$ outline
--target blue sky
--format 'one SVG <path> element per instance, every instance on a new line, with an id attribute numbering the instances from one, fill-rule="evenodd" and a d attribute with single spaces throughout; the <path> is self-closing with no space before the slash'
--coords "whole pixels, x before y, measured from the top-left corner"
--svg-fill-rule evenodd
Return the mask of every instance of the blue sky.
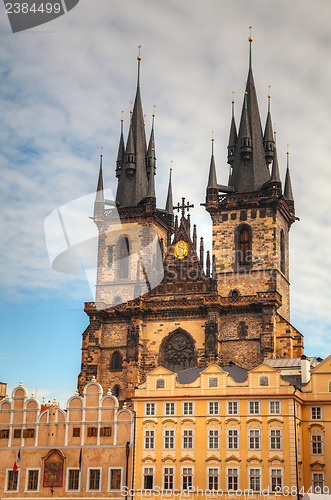
<path id="1" fill-rule="evenodd" d="M 271 92 L 272 119 L 276 123 L 278 152 L 281 174 L 285 174 L 286 150 L 290 144 L 292 181 L 299 221 L 291 229 L 291 286 L 292 322 L 305 336 L 306 353 L 326 356 L 331 353 L 330 268 L 330 189 L 331 185 L 330 152 L 331 120 L 329 103 L 331 40 L 330 23 L 331 5 L 323 0 L 238 1 L 222 0 L 128 0 L 121 2 L 110 0 L 81 0 L 76 8 L 49 24 L 13 35 L 1 3 L 0 8 L 0 84 L 1 118 L 0 122 L 1 208 L 1 320 L 0 377 L 12 389 L 21 379 L 28 389 L 47 400 L 56 397 L 62 401 L 75 392 L 80 365 L 81 335 L 88 323 L 82 304 L 92 298 L 85 276 L 56 273 L 50 266 L 45 242 L 44 220 L 56 208 L 94 191 L 97 180 L 100 146 L 104 148 L 105 184 L 115 190 L 114 172 L 122 108 L 125 112 L 126 131 L 130 106 L 135 94 L 137 46 L 142 45 L 141 89 L 148 135 L 154 104 L 156 109 L 157 202 L 164 207 L 169 166 L 173 160 L 174 202 L 184 196 L 196 205 L 191 218 L 210 246 L 210 221 L 200 204 L 204 199 L 210 156 L 211 130 L 215 131 L 215 156 L 218 181 L 225 184 L 227 177 L 226 150 L 231 112 L 232 90 L 236 101 L 236 117 L 238 122 L 248 64 L 248 26 L 253 25 L 253 67 L 263 124 L 267 109 L 267 93 Z"/>

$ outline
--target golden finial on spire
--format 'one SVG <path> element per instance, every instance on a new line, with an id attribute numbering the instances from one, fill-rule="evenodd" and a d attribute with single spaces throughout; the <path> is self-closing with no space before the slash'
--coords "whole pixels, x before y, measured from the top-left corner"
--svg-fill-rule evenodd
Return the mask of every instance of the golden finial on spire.
<path id="1" fill-rule="evenodd" d="M 212 131 L 212 137 L 211 141 L 214 142 L 214 131 Z"/>
<path id="2" fill-rule="evenodd" d="M 101 145 L 101 150 L 100 155 L 102 158 L 103 154 L 103 148 Z"/>
<path id="3" fill-rule="evenodd" d="M 289 155 L 289 146 L 291 145 L 287 144 L 287 155 Z"/>
<path id="4" fill-rule="evenodd" d="M 153 112 L 152 116 L 155 117 L 155 111 L 156 105 L 153 106 L 154 110 L 154 114 Z"/>
<path id="5" fill-rule="evenodd" d="M 172 169 L 173 163 L 173 161 L 171 161 L 171 165 L 170 170 L 171 172 L 173 168 Z"/>
<path id="6" fill-rule="evenodd" d="M 250 35 L 248 39 L 249 42 L 252 42 L 253 40 L 252 36 L 251 35 L 252 26 L 249 26 L 250 31 Z"/>
<path id="7" fill-rule="evenodd" d="M 232 91 L 233 96 L 232 103 L 233 105 L 235 101 L 234 102 L 234 97 L 235 91 Z"/>
<path id="8" fill-rule="evenodd" d="M 138 53 L 137 60 L 140 61 L 141 59 L 140 51 L 141 47 L 141 45 L 139 45 L 138 48 Z"/>
<path id="9" fill-rule="evenodd" d="M 248 94 L 246 90 L 245 93 L 246 96 Z"/>
<path id="10" fill-rule="evenodd" d="M 123 121 L 124 111 L 123 109 L 121 112 L 122 114 L 121 123 L 123 123 L 124 119 Z"/>
<path id="11" fill-rule="evenodd" d="M 271 85 L 268 85 L 269 92 L 268 96 L 269 100 L 271 98 L 270 91 Z"/>

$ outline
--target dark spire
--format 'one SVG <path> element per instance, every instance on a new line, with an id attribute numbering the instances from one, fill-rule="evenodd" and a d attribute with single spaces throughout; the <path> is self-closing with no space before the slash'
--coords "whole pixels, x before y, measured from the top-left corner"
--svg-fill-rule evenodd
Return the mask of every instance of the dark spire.
<path id="1" fill-rule="evenodd" d="M 248 77 L 237 141 L 237 147 L 235 151 L 232 167 L 232 174 L 229 181 L 229 185 L 233 187 L 237 192 L 251 192 L 260 190 L 263 184 L 269 180 L 270 176 L 265 157 L 263 143 L 263 135 L 256 93 L 251 64 L 251 49 L 252 37 L 250 37 L 250 56 Z"/>
<path id="2" fill-rule="evenodd" d="M 228 146 L 228 158 L 227 160 L 228 164 L 232 165 L 234 160 L 234 156 L 236 148 L 237 140 L 237 131 L 235 122 L 234 111 L 234 100 L 232 100 L 232 116 L 230 130 Z"/>
<path id="3" fill-rule="evenodd" d="M 276 145 L 274 142 L 274 150 L 272 167 L 270 181 L 270 183 L 277 184 L 281 185 L 280 175 L 279 170 L 277 152 Z"/>
<path id="4" fill-rule="evenodd" d="M 167 196 L 165 209 L 167 213 L 173 215 L 173 205 L 172 186 L 171 178 L 172 176 L 172 168 L 170 168 L 169 182 L 168 187 L 168 191 Z"/>
<path id="5" fill-rule="evenodd" d="M 193 240 L 192 238 L 194 250 L 195 252 L 197 248 L 197 228 L 195 223 L 193 226 Z"/>
<path id="6" fill-rule="evenodd" d="M 149 143 L 147 152 L 146 161 L 146 163 L 147 175 L 149 179 L 150 173 L 152 170 L 155 176 L 156 167 L 155 164 L 156 157 L 155 156 L 155 151 L 154 130 L 154 125 L 155 115 L 153 112 L 152 119 L 152 125 Z M 152 156 L 152 149 L 154 149 L 154 153 Z"/>
<path id="7" fill-rule="evenodd" d="M 215 165 L 214 154 L 214 148 L 213 150 L 214 142 L 214 138 L 212 138 L 212 150 L 210 166 L 208 182 L 207 190 L 209 188 L 216 188 L 217 190 L 217 182 Z"/>
<path id="8" fill-rule="evenodd" d="M 118 189 L 117 201 L 120 207 L 136 206 L 147 194 L 148 184 L 146 166 L 146 142 L 144 122 L 140 92 L 140 65 L 141 59 L 139 50 L 138 61 L 138 73 L 136 94 L 133 111 L 129 111 L 131 115 L 130 126 L 124 157 L 124 168 L 120 174 L 120 181 Z"/>
<path id="9" fill-rule="evenodd" d="M 290 202 L 294 202 L 293 194 L 292 190 L 290 174 L 289 165 L 289 154 L 287 151 L 287 167 L 285 180 L 284 191 L 284 196 L 285 200 Z"/>
<path id="10" fill-rule="evenodd" d="M 200 239 L 200 262 L 203 269 L 204 263 L 204 241 L 202 236 Z"/>
<path id="11" fill-rule="evenodd" d="M 252 140 L 248 115 L 247 104 L 247 92 L 245 92 L 244 108 L 243 109 L 240 127 L 240 155 L 245 165 L 247 165 L 249 160 L 252 155 Z"/>
<path id="12" fill-rule="evenodd" d="M 271 116 L 270 109 L 270 99 L 271 97 L 272 96 L 268 95 L 268 110 L 263 141 L 264 149 L 265 153 L 265 157 L 267 164 L 270 164 L 273 158 L 274 152 L 274 143 L 273 132 Z"/>
<path id="13" fill-rule="evenodd" d="M 124 146 L 123 127 L 123 117 L 121 120 L 121 131 L 117 157 L 116 166 L 116 177 L 119 178 L 121 174 L 122 168 L 123 166 L 125 149 Z M 122 111 L 122 116 L 124 112 L 125 111 Z"/>
<path id="14" fill-rule="evenodd" d="M 147 193 L 147 197 L 151 197 L 155 198 L 155 185 L 154 174 L 153 170 L 152 170 L 149 176 Z M 154 147 L 152 147 L 151 150 L 151 155 L 152 165 L 154 165 Z"/>
<path id="15" fill-rule="evenodd" d="M 104 202 L 104 195 L 103 190 L 104 192 L 103 181 L 102 162 L 103 155 L 102 150 L 104 148 L 101 148 L 100 159 L 100 163 L 98 180 L 96 196 L 95 202 Z"/>
<path id="16" fill-rule="evenodd" d="M 210 252 L 208 249 L 207 253 L 206 264 L 206 273 L 207 277 L 210 277 Z"/>

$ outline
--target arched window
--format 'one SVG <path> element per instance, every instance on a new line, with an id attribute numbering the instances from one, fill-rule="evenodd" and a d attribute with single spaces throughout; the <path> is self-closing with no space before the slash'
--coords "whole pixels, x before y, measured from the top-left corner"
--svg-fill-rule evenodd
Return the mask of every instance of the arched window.
<path id="1" fill-rule="evenodd" d="M 113 354 L 111 364 L 111 369 L 114 371 L 123 369 L 122 368 L 122 357 L 120 352 L 119 351 L 115 351 Z"/>
<path id="2" fill-rule="evenodd" d="M 156 387 L 157 389 L 162 388 L 166 387 L 165 386 L 165 380 L 162 378 L 160 378 L 156 380 Z"/>
<path id="3" fill-rule="evenodd" d="M 127 237 L 122 237 L 119 243 L 119 278 L 128 278 L 129 266 L 129 261 L 128 256 L 129 258 L 130 252 L 129 241 Z"/>
<path id="4" fill-rule="evenodd" d="M 285 273 L 285 245 L 284 236 L 284 232 L 285 231 L 281 230 L 280 235 L 280 263 L 281 271 L 284 275 Z"/>
<path id="5" fill-rule="evenodd" d="M 239 234 L 239 264 L 242 265 L 246 265 L 250 264 L 249 257 L 249 246 L 250 237 L 249 232 L 247 228 L 242 228 Z"/>
<path id="6" fill-rule="evenodd" d="M 120 395 L 121 391 L 120 385 L 117 384 L 113 387 L 112 392 L 115 396 L 117 399 Z"/>

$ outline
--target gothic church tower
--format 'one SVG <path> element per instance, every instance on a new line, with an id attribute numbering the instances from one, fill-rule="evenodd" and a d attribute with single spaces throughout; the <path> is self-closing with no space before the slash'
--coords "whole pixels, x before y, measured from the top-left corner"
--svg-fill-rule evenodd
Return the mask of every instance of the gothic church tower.
<path id="1" fill-rule="evenodd" d="M 165 209 L 157 208 L 155 192 L 156 163 L 154 133 L 154 116 L 149 142 L 147 147 L 140 91 L 140 57 L 138 57 L 138 82 L 126 145 L 122 126 L 116 165 L 117 189 L 116 202 L 104 199 L 102 163 L 101 159 L 93 219 L 99 230 L 98 266 L 96 300 L 84 305 L 91 322 L 83 334 L 81 373 L 78 380 L 79 391 L 94 375 L 106 391 L 110 388 L 120 401 L 131 398 L 136 385 L 143 381 L 148 371 L 160 365 L 175 371 L 217 363 L 228 364 L 232 362 L 249 369 L 260 364 L 266 358 L 302 356 L 303 352 L 303 336 L 290 324 L 289 303 L 289 231 L 295 216 L 289 169 L 287 169 L 284 191 L 280 180 L 276 147 L 274 141 L 269 107 L 264 134 L 262 130 L 252 70 L 250 53 L 249 71 L 238 134 L 234 117 L 231 122 L 228 155 L 231 172 L 227 186 L 218 185 L 213 150 L 211 158 L 205 205 L 213 221 L 213 254 L 204 251 L 203 237 L 199 240 L 196 226 L 191 227 L 190 210 L 193 206 L 183 198 L 181 203 L 173 206 L 171 173 Z M 162 280 L 156 280 L 157 269 L 162 269 Z"/>

